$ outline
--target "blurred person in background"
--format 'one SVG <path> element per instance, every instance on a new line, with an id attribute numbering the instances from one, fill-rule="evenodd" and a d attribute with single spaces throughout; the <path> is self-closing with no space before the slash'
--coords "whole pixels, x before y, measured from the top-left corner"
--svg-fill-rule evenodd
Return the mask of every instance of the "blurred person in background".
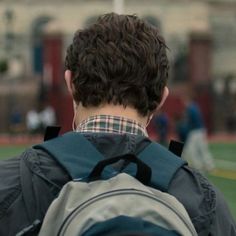
<path id="1" fill-rule="evenodd" d="M 160 113 L 155 114 L 152 121 L 154 125 L 157 135 L 158 136 L 157 141 L 161 144 L 165 146 L 168 146 L 168 138 L 169 124 L 169 120 L 167 114 L 163 111 L 158 112 Z"/>
<path id="2" fill-rule="evenodd" d="M 48 126 L 54 126 L 56 123 L 56 116 L 53 107 L 48 104 L 44 102 L 44 103 L 39 106 L 38 110 L 34 109 L 29 110 L 26 115 L 26 125 L 27 129 L 30 134 L 43 134 Z"/>
<path id="3" fill-rule="evenodd" d="M 40 110 L 39 117 L 42 127 L 42 129 L 45 130 L 46 128 L 46 127 L 50 126 L 54 126 L 56 123 L 56 115 L 54 110 L 53 107 L 48 104 L 45 104 L 43 109 L 42 110 L 41 112 Z"/>
<path id="4" fill-rule="evenodd" d="M 37 110 L 35 109 L 31 109 L 27 112 L 26 117 L 26 125 L 27 129 L 30 134 L 36 134 L 40 133 L 41 129 L 41 123 L 39 114 Z"/>
<path id="5" fill-rule="evenodd" d="M 160 110 L 168 95 L 169 91 L 167 87 L 168 71 L 168 59 L 166 53 L 166 45 L 157 28 L 150 25 L 136 16 L 128 15 L 120 15 L 112 13 L 101 17 L 92 25 L 75 33 L 72 44 L 67 49 L 65 78 L 67 87 L 73 99 L 74 111 L 74 119 L 73 123 L 74 131 L 79 133 L 92 143 L 105 158 L 109 158 L 128 153 L 137 155 L 152 142 L 147 133 L 146 128 L 153 114 Z M 18 232 L 27 232 L 27 235 L 36 235 L 39 229 L 49 205 L 58 195 L 61 189 L 71 178 L 68 173 L 55 158 L 43 149 L 32 148 L 24 152 L 21 157 L 13 158 L 0 162 L 0 235 L 14 235 Z M 213 235 L 218 236 L 229 236 L 236 235 L 236 226 L 222 195 L 205 177 L 184 163 L 177 171 L 168 188 L 168 193 L 177 198 L 183 205 L 187 211 L 199 236 Z M 180 159 L 165 148 L 161 147 L 162 152 L 169 155 L 174 159 Z M 28 189 L 23 188 L 22 180 L 28 183 Z M 127 163 L 125 162 L 118 171 L 123 169 Z M 157 163 L 158 159 L 152 161 Z M 161 153 L 156 153 L 157 157 Z M 163 170 L 168 172 L 168 168 Z"/>
<path id="6" fill-rule="evenodd" d="M 184 117 L 185 122 L 186 122 L 185 126 L 186 140 L 184 147 L 183 154 L 183 158 L 188 161 L 191 166 L 202 172 L 207 172 L 212 171 L 215 167 L 214 160 L 210 152 L 208 147 L 207 134 L 202 115 L 201 111 L 199 107 L 195 101 L 189 97 L 186 96 L 184 102 L 186 107 Z M 181 127 L 183 128 L 184 123 Z"/>
<path id="7" fill-rule="evenodd" d="M 18 134 L 23 132 L 24 130 L 24 124 L 23 117 L 22 113 L 20 109 L 16 107 L 13 107 L 13 108 L 10 113 L 10 128 L 9 126 L 11 134 Z"/>
<path id="8" fill-rule="evenodd" d="M 184 114 L 175 114 L 174 119 L 175 129 L 178 139 L 179 140 L 183 143 L 185 143 L 187 139 L 188 133 L 188 128 L 186 120 Z"/>

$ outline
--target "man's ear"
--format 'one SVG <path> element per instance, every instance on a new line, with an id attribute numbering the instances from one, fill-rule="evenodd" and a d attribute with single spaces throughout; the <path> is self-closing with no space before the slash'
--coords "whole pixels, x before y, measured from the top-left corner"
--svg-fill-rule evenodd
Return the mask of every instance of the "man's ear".
<path id="1" fill-rule="evenodd" d="M 65 79 L 68 90 L 71 95 L 73 95 L 73 90 L 72 87 L 73 89 L 72 78 L 72 72 L 70 70 L 66 70 L 65 73 Z"/>
<path id="2" fill-rule="evenodd" d="M 159 110 L 163 105 L 167 98 L 169 94 L 169 90 L 167 86 L 165 86 L 164 89 L 161 101 L 158 106 L 156 110 Z"/>

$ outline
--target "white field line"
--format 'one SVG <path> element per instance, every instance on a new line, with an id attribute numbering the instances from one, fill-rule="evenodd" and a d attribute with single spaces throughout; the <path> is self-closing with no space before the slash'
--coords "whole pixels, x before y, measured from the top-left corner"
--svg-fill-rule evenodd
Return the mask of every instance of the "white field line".
<path id="1" fill-rule="evenodd" d="M 221 169 L 225 169 L 229 170 L 236 171 L 236 162 L 232 161 L 220 160 L 215 159 L 216 166 Z"/>

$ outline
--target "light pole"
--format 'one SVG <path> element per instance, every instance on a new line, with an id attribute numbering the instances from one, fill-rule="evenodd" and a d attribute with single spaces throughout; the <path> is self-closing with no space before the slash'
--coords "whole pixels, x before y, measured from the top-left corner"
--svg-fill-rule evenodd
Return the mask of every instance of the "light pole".
<path id="1" fill-rule="evenodd" d="M 124 12 L 124 0 L 113 0 L 113 11 L 118 14 L 123 14 Z"/>

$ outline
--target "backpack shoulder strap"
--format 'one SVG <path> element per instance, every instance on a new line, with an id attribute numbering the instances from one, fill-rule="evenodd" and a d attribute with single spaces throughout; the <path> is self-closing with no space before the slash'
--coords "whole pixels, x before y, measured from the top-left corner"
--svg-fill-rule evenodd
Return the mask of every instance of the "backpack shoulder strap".
<path id="1" fill-rule="evenodd" d="M 184 144 L 185 143 L 174 140 L 171 140 L 169 146 L 169 151 L 170 151 L 179 157 L 181 157 L 183 151 L 184 145 Z"/>
<path id="2" fill-rule="evenodd" d="M 72 179 L 82 179 L 87 178 L 91 171 L 98 162 L 105 158 L 103 156 L 82 134 L 74 132 L 70 132 L 58 137 L 34 146 L 35 149 L 41 149 L 47 152 L 51 156 L 58 161 L 61 165 L 68 173 Z M 110 167 L 105 169 L 104 174 L 110 174 L 115 171 Z"/>
<path id="3" fill-rule="evenodd" d="M 72 179 L 86 179 L 92 170 L 98 162 L 104 159 L 103 155 L 85 138 L 82 134 L 74 132 L 69 132 L 59 137 L 34 146 L 35 149 L 42 149 L 57 160 L 66 170 Z M 172 153 L 162 146 L 154 142 L 152 142 L 144 148 L 137 156 L 152 169 L 152 173 L 151 184 L 152 186 L 161 190 L 167 192 L 169 185 L 175 174 L 186 162 Z M 103 172 L 103 177 L 111 177 L 116 171 L 110 166 L 106 167 Z M 136 170 L 133 165 L 128 165 L 123 171 L 134 176 L 136 172 Z"/>
<path id="4" fill-rule="evenodd" d="M 157 143 L 153 142 L 145 148 L 139 155 L 140 159 L 143 161 L 152 168 L 152 181 L 151 181 L 153 185 L 159 187 L 157 188 L 161 190 L 167 192 L 171 181 L 176 173 L 182 166 L 186 164 L 186 161 L 185 161 L 166 149 L 166 148 Z"/>

